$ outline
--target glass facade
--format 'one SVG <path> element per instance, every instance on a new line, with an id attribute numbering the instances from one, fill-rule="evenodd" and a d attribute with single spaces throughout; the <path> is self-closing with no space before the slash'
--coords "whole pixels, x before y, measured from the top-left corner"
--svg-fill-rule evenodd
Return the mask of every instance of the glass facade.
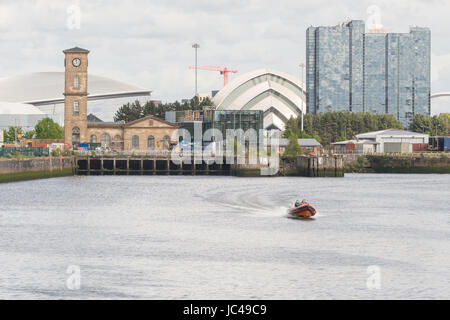
<path id="1" fill-rule="evenodd" d="M 406 126 L 415 114 L 430 114 L 430 58 L 431 34 L 429 28 L 410 27 L 410 33 L 365 33 L 364 21 L 354 20 L 337 26 L 329 27 L 309 27 L 306 32 L 306 60 L 307 112 L 313 113 L 331 111 L 343 111 L 385 113 L 393 114 Z"/>
<path id="2" fill-rule="evenodd" d="M 213 126 L 221 131 L 224 138 L 226 137 L 226 129 L 241 129 L 245 132 L 250 129 L 254 129 L 258 135 L 262 129 L 263 131 L 263 124 L 264 112 L 260 110 L 241 110 L 237 111 L 233 110 L 219 110 L 214 112 L 214 121 L 208 125 Z"/>
<path id="3" fill-rule="evenodd" d="M 260 110 L 205 110 L 203 111 L 174 111 L 166 112 L 166 121 L 177 123 L 180 127 L 189 131 L 192 139 L 194 136 L 194 126 L 195 122 L 200 122 L 202 129 L 202 135 L 209 129 L 213 128 L 221 131 L 224 140 L 226 137 L 226 129 L 241 129 L 245 132 L 249 129 L 254 129 L 259 139 L 259 135 L 263 132 L 264 111 Z M 204 139 L 205 142 L 212 142 L 208 141 Z"/>
<path id="4" fill-rule="evenodd" d="M 386 38 L 385 34 L 380 34 L 375 33 L 371 34 L 365 34 L 365 46 L 364 77 L 364 101 L 364 106 L 363 111 L 374 113 L 387 113 L 386 104 L 386 98 L 385 94 L 386 82 L 385 46 Z"/>

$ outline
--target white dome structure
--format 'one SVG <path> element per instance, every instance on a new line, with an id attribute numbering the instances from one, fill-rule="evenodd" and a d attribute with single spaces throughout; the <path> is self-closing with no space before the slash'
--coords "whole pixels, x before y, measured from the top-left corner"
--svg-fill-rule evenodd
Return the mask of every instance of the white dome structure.
<path id="1" fill-rule="evenodd" d="M 64 102 L 63 91 L 64 93 L 65 76 L 65 72 L 39 72 L 9 77 L 0 79 L 0 101 L 16 102 L 27 103 L 35 105 L 44 105 Z M 151 91 L 140 87 L 129 84 L 104 77 L 93 75 L 88 75 L 88 82 L 89 100 L 94 100 L 114 97 L 135 96 L 141 96 L 145 95 L 150 96 Z"/>
<path id="2" fill-rule="evenodd" d="M 17 103 L 5 102 L 0 102 L 0 116 L 7 115 L 43 115 L 44 113 L 36 107 L 30 104 Z"/>
<path id="3" fill-rule="evenodd" d="M 34 128 L 36 122 L 46 117 L 46 114 L 44 113 L 36 107 L 30 104 L 15 103 L 7 102 L 0 102 L 0 129 L 6 129 L 11 126 L 19 126 L 23 128 L 27 131 Z"/>
<path id="4" fill-rule="evenodd" d="M 222 89 L 214 96 L 213 101 L 218 110 L 260 110 L 264 111 L 264 128 L 269 129 L 275 128 L 283 130 L 286 122 L 291 116 L 296 117 L 300 115 L 306 111 L 306 98 L 305 87 L 299 79 L 285 73 L 271 69 L 260 69 L 245 74 L 235 79 Z"/>
<path id="5" fill-rule="evenodd" d="M 31 104 L 39 108 L 42 112 L 46 114 L 61 125 L 63 125 L 64 115 L 64 100 L 65 72 L 39 72 L 3 78 L 0 78 L 0 101 Z M 88 113 L 93 113 L 101 119 L 105 121 L 112 121 L 115 111 L 124 104 L 137 100 L 143 104 L 151 99 L 151 91 L 147 89 L 130 84 L 108 78 L 89 74 L 88 77 Z"/>

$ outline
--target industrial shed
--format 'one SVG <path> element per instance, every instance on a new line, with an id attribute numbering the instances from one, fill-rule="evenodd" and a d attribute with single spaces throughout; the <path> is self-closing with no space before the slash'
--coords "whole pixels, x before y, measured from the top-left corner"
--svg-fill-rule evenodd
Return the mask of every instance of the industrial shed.
<path id="1" fill-rule="evenodd" d="M 374 146 L 374 152 L 379 153 L 410 153 L 414 151 L 419 151 L 423 149 L 422 147 L 428 145 L 429 139 L 429 135 L 409 131 L 394 129 L 389 129 L 378 131 L 365 133 L 356 135 L 356 141 L 366 141 L 372 143 Z"/>

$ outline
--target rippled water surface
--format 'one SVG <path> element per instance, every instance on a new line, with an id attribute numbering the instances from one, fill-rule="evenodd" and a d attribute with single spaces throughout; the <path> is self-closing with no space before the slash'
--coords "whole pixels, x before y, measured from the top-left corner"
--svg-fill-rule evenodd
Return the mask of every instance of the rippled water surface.
<path id="1" fill-rule="evenodd" d="M 126 299 L 236 299 L 259 298 L 263 299 L 408 298 L 450 298 L 450 175 L 349 175 L 344 178 L 264 178 L 153 176 L 70 177 L 0 185 L 0 298 L 65 299 L 75 298 Z M 319 213 L 313 221 L 289 219 L 285 210 L 298 198 L 306 198 L 317 207 Z M 81 273 L 81 289 L 69 290 L 66 285 L 69 266 L 79 266 Z M 380 289 L 369 290 L 367 283 L 369 266 L 377 266 L 380 271 Z"/>

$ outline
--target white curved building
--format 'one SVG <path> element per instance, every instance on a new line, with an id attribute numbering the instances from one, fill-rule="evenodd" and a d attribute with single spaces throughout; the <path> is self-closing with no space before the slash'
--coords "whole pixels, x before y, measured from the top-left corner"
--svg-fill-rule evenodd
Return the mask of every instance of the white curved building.
<path id="1" fill-rule="evenodd" d="M 213 101 L 218 110 L 264 110 L 264 129 L 270 129 L 275 128 L 283 130 L 286 122 L 291 116 L 296 117 L 301 115 L 301 113 L 306 111 L 306 98 L 305 87 L 300 80 L 288 74 L 272 69 L 259 69 L 237 77 L 214 96 Z"/>
<path id="2" fill-rule="evenodd" d="M 43 113 L 48 115 L 62 125 L 64 117 L 64 98 L 63 94 L 65 81 L 64 72 L 39 72 L 9 77 L 0 79 L 0 101 L 31 104 L 39 108 Z M 93 113 L 101 119 L 105 121 L 112 121 L 115 111 L 123 104 L 137 100 L 143 103 L 150 101 L 151 91 L 137 86 L 108 78 L 94 75 L 88 75 L 88 113 Z"/>
<path id="3" fill-rule="evenodd" d="M 46 114 L 44 113 L 36 107 L 30 104 L 15 103 L 7 102 L 0 102 L 0 129 L 7 129 L 11 126 L 19 126 L 23 128 L 27 131 L 33 129 L 36 122 L 46 117 Z"/>

